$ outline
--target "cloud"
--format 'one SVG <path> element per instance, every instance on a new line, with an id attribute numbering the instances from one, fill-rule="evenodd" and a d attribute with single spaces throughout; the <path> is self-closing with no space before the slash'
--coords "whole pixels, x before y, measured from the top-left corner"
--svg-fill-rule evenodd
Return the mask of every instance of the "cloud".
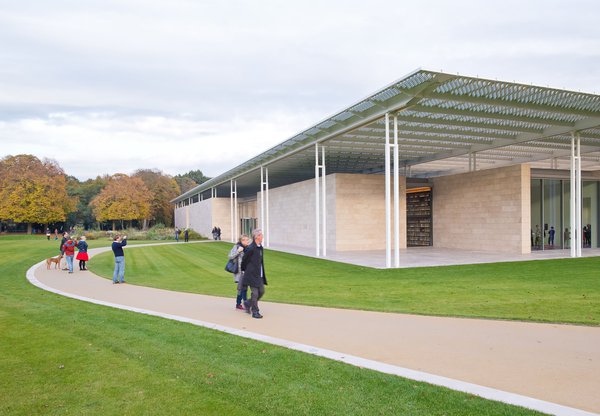
<path id="1" fill-rule="evenodd" d="M 2 153 L 29 153 L 57 159 L 67 172 L 83 178 L 105 173 L 155 167 L 172 174 L 200 168 L 212 176 L 225 171 L 419 67 L 462 74 L 590 91 L 597 90 L 600 67 L 600 35 L 595 22 L 600 6 L 595 0 L 506 1 L 493 3 L 471 0 L 414 2 L 341 0 L 329 1 L 224 1 L 92 0 L 83 2 L 32 0 L 24 2 L 3 2 L 0 10 L 0 134 Z"/>
<path id="2" fill-rule="evenodd" d="M 3 151 L 7 154 L 30 153 L 56 159 L 67 173 L 82 179 L 94 177 L 99 174 L 130 173 L 139 168 L 156 168 L 173 175 L 200 168 L 207 176 L 214 176 L 274 145 L 306 125 L 305 117 L 291 117 L 285 114 L 271 114 L 268 120 L 233 118 L 228 122 L 199 121 L 183 117 L 173 118 L 150 116 L 120 117 L 114 114 L 102 113 L 76 114 L 68 113 L 52 113 L 47 119 L 34 118 L 0 122 L 0 136 L 3 142 Z"/>

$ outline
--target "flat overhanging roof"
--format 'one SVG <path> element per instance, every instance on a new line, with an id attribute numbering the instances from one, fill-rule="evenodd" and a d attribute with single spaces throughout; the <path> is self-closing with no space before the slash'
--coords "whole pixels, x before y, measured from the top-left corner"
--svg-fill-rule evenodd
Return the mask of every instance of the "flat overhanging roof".
<path id="1" fill-rule="evenodd" d="M 477 170 L 530 162 L 533 167 L 548 168 L 550 159 L 555 168 L 567 169 L 569 165 L 571 133 L 576 131 L 581 139 L 582 170 L 600 170 L 600 95 L 463 76 L 425 70 L 417 70 L 358 102 L 243 163 L 181 195 L 171 202 L 178 202 L 215 187 L 221 196 L 233 178 L 237 181 L 238 196 L 255 195 L 260 189 L 260 166 L 269 167 L 269 186 L 273 188 L 315 177 L 315 143 L 325 146 L 327 173 L 382 173 L 384 164 L 385 128 L 385 113 L 398 118 L 399 166 L 413 177 L 436 177 L 469 171 L 470 155 L 475 155 Z"/>

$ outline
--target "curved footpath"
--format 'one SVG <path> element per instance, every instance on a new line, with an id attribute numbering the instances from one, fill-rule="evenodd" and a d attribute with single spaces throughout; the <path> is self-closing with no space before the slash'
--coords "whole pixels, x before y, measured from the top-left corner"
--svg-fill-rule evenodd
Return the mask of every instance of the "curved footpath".
<path id="1" fill-rule="evenodd" d="M 170 291 L 126 284 L 117 285 L 90 272 L 76 272 L 72 275 L 58 270 L 46 270 L 45 261 L 32 266 L 26 275 L 30 282 L 41 288 L 66 296 L 104 305 L 186 322 L 345 362 L 350 364 L 471 393 L 490 399 L 530 408 L 554 415 L 600 415 L 600 328 L 581 326 L 422 316 L 350 310 L 261 302 L 264 319 L 257 320 L 234 308 L 234 299 Z M 91 255 L 111 249 L 102 248 L 90 250 Z M 127 246 L 131 249 L 143 246 Z"/>

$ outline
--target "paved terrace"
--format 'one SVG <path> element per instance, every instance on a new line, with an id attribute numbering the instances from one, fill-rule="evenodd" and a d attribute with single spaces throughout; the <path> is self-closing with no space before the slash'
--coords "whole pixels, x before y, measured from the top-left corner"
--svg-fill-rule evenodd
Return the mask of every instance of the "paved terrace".
<path id="1" fill-rule="evenodd" d="M 570 258 L 570 250 L 557 249 L 540 251 L 534 251 L 529 254 L 517 254 L 437 248 L 431 247 L 413 247 L 400 250 L 400 268 L 456 265 L 536 260 Z M 325 258 L 329 260 L 375 268 L 385 268 L 385 250 L 371 251 L 349 251 L 337 252 L 329 249 Z M 269 249 L 314 257 L 316 250 L 299 247 L 280 245 L 271 245 Z M 600 248 L 586 248 L 582 250 L 582 257 L 600 256 Z"/>

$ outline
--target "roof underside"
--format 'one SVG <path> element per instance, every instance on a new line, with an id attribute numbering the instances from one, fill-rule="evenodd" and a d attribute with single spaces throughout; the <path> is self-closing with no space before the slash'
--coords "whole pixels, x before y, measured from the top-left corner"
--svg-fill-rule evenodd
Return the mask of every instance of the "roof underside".
<path id="1" fill-rule="evenodd" d="M 229 189 L 229 180 L 237 179 L 239 197 L 255 194 L 260 188 L 259 170 L 261 166 L 269 167 L 269 183 L 271 188 L 314 177 L 315 143 L 325 146 L 327 173 L 381 173 L 384 167 L 385 113 L 398 119 L 399 165 L 403 174 L 423 178 L 447 175 L 469 171 L 469 156 L 474 154 L 477 170 L 530 162 L 533 167 L 566 169 L 569 165 L 571 133 L 578 132 L 581 138 L 582 170 L 600 170 L 600 96 L 591 94 L 461 76 L 423 70 L 418 70 L 351 106 L 240 165 L 183 194 L 173 201 L 179 201 L 214 187 L 220 191 L 219 196 Z M 390 129 L 393 138 L 393 125 Z"/>

